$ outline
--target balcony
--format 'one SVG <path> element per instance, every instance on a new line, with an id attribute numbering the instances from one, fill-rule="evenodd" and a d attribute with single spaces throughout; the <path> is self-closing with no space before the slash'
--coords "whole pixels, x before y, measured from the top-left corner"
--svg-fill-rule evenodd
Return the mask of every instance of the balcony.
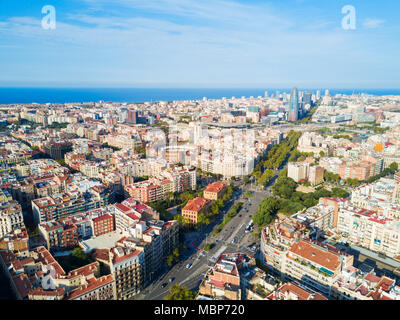
<path id="1" fill-rule="evenodd" d="M 295 261 L 300 264 L 307 267 L 316 273 L 318 273 L 325 277 L 332 277 L 334 273 L 331 271 L 323 267 L 319 268 L 307 261 L 302 259 L 296 258 Z"/>

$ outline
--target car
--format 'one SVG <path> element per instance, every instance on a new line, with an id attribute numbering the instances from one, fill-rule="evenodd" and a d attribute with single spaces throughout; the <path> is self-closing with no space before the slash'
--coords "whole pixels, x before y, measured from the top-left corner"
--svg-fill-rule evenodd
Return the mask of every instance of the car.
<path id="1" fill-rule="evenodd" d="M 164 288 L 169 284 L 167 283 L 163 283 L 162 286 L 162 288 Z"/>
<path id="2" fill-rule="evenodd" d="M 186 268 L 189 269 L 192 267 L 192 264 L 190 263 L 186 265 Z"/>
<path id="3" fill-rule="evenodd" d="M 173 282 L 175 278 L 174 277 L 170 277 L 169 280 L 169 282 Z"/>
<path id="4" fill-rule="evenodd" d="M 242 217 L 242 214 L 239 214 L 239 217 Z"/>

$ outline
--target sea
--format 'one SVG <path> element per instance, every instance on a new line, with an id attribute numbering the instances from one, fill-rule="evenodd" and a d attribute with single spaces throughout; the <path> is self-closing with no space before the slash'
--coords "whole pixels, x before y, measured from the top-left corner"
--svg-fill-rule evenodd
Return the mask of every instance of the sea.
<path id="1" fill-rule="evenodd" d="M 74 103 L 108 101 L 126 103 L 136 103 L 164 101 L 199 100 L 205 98 L 209 99 L 232 98 L 265 96 L 265 91 L 268 91 L 269 95 L 276 94 L 276 91 L 290 93 L 292 88 L 281 88 L 273 89 L 269 88 L 257 89 L 241 89 L 235 88 L 219 89 L 215 88 L 211 89 L 196 89 L 140 88 L 19 88 L 6 88 L 0 88 L 0 104 L 18 104 L 41 103 Z M 374 95 L 400 95 L 400 89 L 329 89 L 330 95 L 343 94 L 347 95 L 364 93 Z M 301 91 L 315 92 L 320 90 L 322 95 L 325 93 L 325 89 L 299 89 Z"/>

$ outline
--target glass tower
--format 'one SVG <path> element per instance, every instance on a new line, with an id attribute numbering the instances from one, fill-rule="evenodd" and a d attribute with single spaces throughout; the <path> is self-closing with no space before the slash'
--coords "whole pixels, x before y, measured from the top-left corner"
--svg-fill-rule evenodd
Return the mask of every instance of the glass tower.
<path id="1" fill-rule="evenodd" d="M 289 114 L 288 121 L 297 121 L 298 119 L 299 102 L 298 101 L 298 91 L 296 87 L 294 88 L 293 88 L 291 93 L 289 105 Z"/>

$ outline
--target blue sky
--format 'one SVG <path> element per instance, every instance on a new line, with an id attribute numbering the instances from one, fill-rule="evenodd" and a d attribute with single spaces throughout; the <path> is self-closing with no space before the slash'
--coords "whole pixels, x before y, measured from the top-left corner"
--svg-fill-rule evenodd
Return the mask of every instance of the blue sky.
<path id="1" fill-rule="evenodd" d="M 290 87 L 375 88 L 400 88 L 400 2 L 396 0 L 377 1 L 373 0 L 283 0 L 277 1 L 245 0 L 70 0 L 66 1 L 52 0 L 0 0 L 0 86 L 138 87 L 204 87 L 208 88 L 237 87 L 247 88 Z M 44 5 L 51 5 L 56 8 L 57 20 L 56 30 L 44 30 L 41 26 L 42 15 L 41 10 Z M 343 15 L 341 11 L 344 5 L 353 5 L 356 9 L 356 30 L 344 30 L 341 25 Z"/>

